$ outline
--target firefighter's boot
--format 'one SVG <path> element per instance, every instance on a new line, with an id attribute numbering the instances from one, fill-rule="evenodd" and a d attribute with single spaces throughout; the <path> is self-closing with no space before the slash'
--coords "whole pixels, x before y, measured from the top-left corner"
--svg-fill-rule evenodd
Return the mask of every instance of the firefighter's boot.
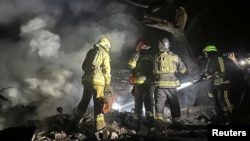
<path id="1" fill-rule="evenodd" d="M 155 122 L 155 127 L 151 129 L 151 133 L 152 132 L 156 134 L 161 134 L 165 132 L 165 122 L 162 120 L 157 119 Z"/>
<path id="2" fill-rule="evenodd" d="M 160 131 L 164 130 L 164 122 L 160 120 L 157 120 L 155 126 L 158 131 Z"/>
<path id="3" fill-rule="evenodd" d="M 147 127 L 151 129 L 152 128 L 153 128 L 155 124 L 155 120 L 153 116 L 149 116 L 148 118 L 147 116 L 148 126 Z"/>
<path id="4" fill-rule="evenodd" d="M 129 126 L 133 129 L 131 130 L 135 130 L 137 133 L 141 128 L 141 122 L 142 122 L 140 117 L 136 114 L 135 114 L 129 122 L 130 125 Z"/>
<path id="5" fill-rule="evenodd" d="M 172 120 L 172 124 L 175 125 L 183 125 L 184 124 L 183 120 L 179 117 L 174 118 Z"/>
<path id="6" fill-rule="evenodd" d="M 106 125 L 106 123 L 104 119 L 104 114 L 98 114 L 96 118 L 95 124 L 96 128 L 97 133 L 98 132 L 105 129 Z"/>

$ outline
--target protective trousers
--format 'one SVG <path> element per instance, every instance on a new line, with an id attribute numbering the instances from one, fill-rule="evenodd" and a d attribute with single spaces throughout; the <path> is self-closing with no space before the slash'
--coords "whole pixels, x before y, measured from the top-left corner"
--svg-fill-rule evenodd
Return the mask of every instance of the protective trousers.
<path id="1" fill-rule="evenodd" d="M 179 99 L 177 94 L 177 90 L 174 88 L 155 88 L 155 97 L 154 95 L 155 100 L 156 120 L 159 120 L 164 121 L 164 116 L 163 118 L 164 112 L 165 103 L 168 102 L 170 107 L 170 111 L 171 113 L 172 119 L 180 119 L 180 113 L 181 115 L 180 108 Z"/>
<path id="2" fill-rule="evenodd" d="M 85 114 L 89 104 L 92 97 L 93 95 L 94 111 L 94 119 L 96 131 L 100 130 L 104 128 L 106 124 L 105 122 L 104 115 L 102 112 L 103 102 L 102 103 L 102 98 L 104 95 L 104 86 L 99 85 L 95 85 L 87 83 L 84 83 L 84 87 L 83 94 L 81 100 L 76 109 L 76 112 L 75 112 L 77 115 L 84 116 L 84 114 Z"/>
<path id="3" fill-rule="evenodd" d="M 149 126 L 153 127 L 154 123 L 154 86 L 149 84 L 143 84 L 139 85 L 134 85 L 134 99 L 135 103 L 134 117 L 135 121 L 137 124 L 137 130 L 141 129 L 140 128 L 142 115 L 143 113 L 143 106 L 145 107 L 146 117 L 147 121 L 149 122 Z"/>
<path id="4" fill-rule="evenodd" d="M 233 108 L 235 107 L 233 107 L 232 98 L 232 94 L 230 90 L 229 92 L 230 85 L 226 84 L 227 85 L 223 85 L 216 87 L 216 90 L 213 95 L 215 100 L 215 104 L 218 108 L 218 116 L 223 118 L 221 122 L 226 122 L 224 123 L 230 122 Z"/>

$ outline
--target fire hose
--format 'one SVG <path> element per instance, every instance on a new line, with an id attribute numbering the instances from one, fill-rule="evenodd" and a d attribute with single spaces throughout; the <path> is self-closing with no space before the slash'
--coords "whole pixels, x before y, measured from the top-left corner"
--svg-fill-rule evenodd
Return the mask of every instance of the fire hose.
<path id="1" fill-rule="evenodd" d="M 182 83 L 181 86 L 177 87 L 177 91 L 185 88 L 198 83 L 205 81 L 212 78 L 212 76 L 210 77 L 206 77 L 205 78 L 204 73 L 200 74 L 197 78 L 196 76 L 195 79 L 193 81 Z"/>

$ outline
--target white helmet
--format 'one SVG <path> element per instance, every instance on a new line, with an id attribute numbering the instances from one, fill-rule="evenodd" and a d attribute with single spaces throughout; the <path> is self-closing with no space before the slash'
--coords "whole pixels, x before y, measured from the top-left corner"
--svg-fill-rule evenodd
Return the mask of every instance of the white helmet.
<path id="1" fill-rule="evenodd" d="M 161 50 L 165 50 L 169 48 L 170 47 L 170 43 L 168 38 L 165 37 L 165 39 L 164 37 L 160 43 L 159 48 Z"/>

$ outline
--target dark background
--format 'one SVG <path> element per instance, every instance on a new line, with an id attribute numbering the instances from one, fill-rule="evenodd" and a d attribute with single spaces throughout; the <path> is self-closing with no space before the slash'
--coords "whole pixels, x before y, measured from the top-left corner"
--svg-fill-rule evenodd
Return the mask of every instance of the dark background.
<path id="1" fill-rule="evenodd" d="M 138 2 L 151 4 L 151 6 L 157 5 L 157 2 L 162 5 L 162 9 L 157 12 L 153 13 L 157 16 L 168 19 L 172 18 L 171 16 L 167 17 L 165 15 L 170 15 L 174 8 L 181 6 L 185 7 L 188 15 L 188 20 L 184 32 L 188 39 L 189 43 L 193 50 L 195 55 L 199 55 L 201 51 L 205 44 L 213 43 L 220 49 L 223 51 L 230 51 L 249 52 L 250 32 L 250 17 L 249 13 L 250 6 L 248 1 L 244 0 L 225 1 L 223 0 L 171 0 L 172 4 L 168 7 L 166 5 L 159 3 L 162 1 L 158 0 L 148 1 L 138 0 Z M 145 12 L 149 11 L 148 9 L 135 6 L 126 2 L 126 1 L 111 0 L 103 2 L 96 0 L 94 1 L 99 3 L 96 7 L 96 13 L 83 12 L 77 15 L 73 15 L 69 7 L 69 2 L 65 1 L 52 1 L 54 2 L 44 1 L 52 5 L 56 5 L 62 9 L 63 9 L 63 14 L 61 18 L 60 17 L 61 22 L 58 26 L 63 23 L 65 25 L 65 19 L 70 19 L 70 24 L 77 24 L 83 18 L 90 20 L 96 20 L 98 16 L 95 15 L 102 15 L 99 17 L 105 18 L 105 15 L 102 13 L 98 13 L 98 9 L 102 9 L 108 4 L 112 2 L 123 3 L 127 5 L 127 10 L 126 14 L 132 15 L 139 20 L 141 20 Z M 16 17 L 11 20 L 11 22 L 5 23 L 0 23 L 0 40 L 4 38 L 10 38 L 14 40 L 19 40 L 20 25 L 22 24 L 24 17 Z M 26 19 L 33 16 L 26 13 Z M 84 4 L 87 0 L 82 0 Z M 119 12 L 119 7 L 115 10 Z"/>

